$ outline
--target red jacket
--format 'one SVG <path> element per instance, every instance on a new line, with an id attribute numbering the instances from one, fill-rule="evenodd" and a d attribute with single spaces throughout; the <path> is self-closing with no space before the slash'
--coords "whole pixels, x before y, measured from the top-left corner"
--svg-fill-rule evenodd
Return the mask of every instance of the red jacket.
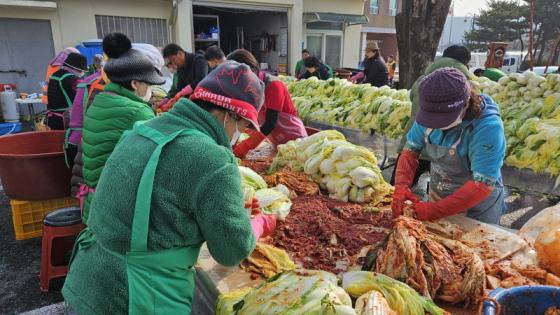
<path id="1" fill-rule="evenodd" d="M 265 100 L 260 112 L 263 112 L 267 109 L 271 109 L 278 112 L 282 112 L 290 114 L 297 116 L 297 110 L 293 103 L 290 95 L 287 88 L 284 83 L 278 80 L 273 80 L 266 85 L 265 92 Z"/>

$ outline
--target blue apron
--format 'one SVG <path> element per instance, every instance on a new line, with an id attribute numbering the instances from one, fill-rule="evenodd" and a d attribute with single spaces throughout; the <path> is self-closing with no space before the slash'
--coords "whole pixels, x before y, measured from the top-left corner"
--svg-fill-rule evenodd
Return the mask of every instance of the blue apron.
<path id="1" fill-rule="evenodd" d="M 458 139 L 450 148 L 430 143 L 429 137 L 434 129 L 426 129 L 425 136 L 425 146 L 423 152 L 427 158 L 431 161 L 430 172 L 429 201 L 431 202 L 440 200 L 450 195 L 465 184 L 468 180 L 473 180 L 471 171 L 468 167 L 469 163 L 467 155 L 463 157 L 458 154 L 457 148 L 462 141 L 464 131 L 470 127 L 468 126 L 461 131 Z M 504 189 L 502 179 L 500 177 L 489 197 L 467 211 L 467 216 L 474 219 L 487 223 L 494 224 L 499 224 L 502 213 L 505 207 L 504 198 Z"/>

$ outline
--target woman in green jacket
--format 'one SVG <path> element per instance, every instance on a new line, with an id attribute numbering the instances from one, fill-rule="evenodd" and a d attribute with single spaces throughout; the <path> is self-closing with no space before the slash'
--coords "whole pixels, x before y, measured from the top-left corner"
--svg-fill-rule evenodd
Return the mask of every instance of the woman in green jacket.
<path id="1" fill-rule="evenodd" d="M 144 123 L 138 122 L 131 131 L 127 131 L 108 160 L 93 199 L 89 225 L 77 239 L 74 254 L 62 292 L 67 303 L 80 314 L 190 314 L 194 288 L 194 268 L 201 245 L 206 242 L 209 252 L 218 263 L 228 266 L 236 266 L 252 252 L 259 237 L 270 234 L 275 226 L 274 216 L 257 215 L 251 219 L 245 206 L 238 167 L 231 150 L 231 144 L 237 141 L 242 131 L 250 125 L 258 130 L 257 114 L 263 102 L 264 86 L 247 66 L 233 61 L 226 61 L 201 81 L 189 100 L 182 98 L 168 113 Z"/>
<path id="2" fill-rule="evenodd" d="M 149 103 L 151 96 L 151 85 L 158 85 L 163 84 L 165 80 L 149 58 L 139 50 L 133 49 L 130 41 L 124 34 L 114 33 L 106 36 L 103 41 L 103 51 L 109 58 L 104 67 L 104 71 L 111 82 L 105 86 L 104 91 L 97 94 L 85 115 L 83 130 L 82 150 L 83 172 L 85 184 L 81 186 L 79 197 L 86 199 L 83 203 L 83 222 L 87 223 L 89 212 L 89 207 L 99 179 L 107 160 L 124 131 L 131 129 L 135 122 L 153 119 L 155 115 Z"/>

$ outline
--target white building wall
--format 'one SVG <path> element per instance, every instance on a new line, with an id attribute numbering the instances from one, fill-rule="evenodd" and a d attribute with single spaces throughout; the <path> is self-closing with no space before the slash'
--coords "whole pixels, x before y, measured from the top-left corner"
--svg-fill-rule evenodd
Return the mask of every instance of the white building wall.
<path id="1" fill-rule="evenodd" d="M 68 46 L 74 46 L 83 40 L 98 38 L 95 20 L 95 15 L 104 15 L 149 18 L 156 18 L 169 20 L 171 12 L 171 2 L 168 0 L 57 0 L 57 9 L 44 9 L 28 7 L 0 6 L 0 17 L 28 19 L 38 19 L 49 20 L 51 23 L 52 32 L 55 51 L 59 51 Z"/>
<path id="2" fill-rule="evenodd" d="M 349 14 L 362 15 L 364 10 L 364 0 L 346 0 L 342 1 L 338 0 L 303 0 L 303 12 L 315 12 L 332 13 Z M 345 27 L 344 36 L 342 58 L 342 67 L 357 67 L 359 62 L 361 25 L 354 25 Z M 300 43 L 298 55 L 301 53 L 301 41 Z M 294 70 L 295 64 L 290 68 Z"/>
<path id="3" fill-rule="evenodd" d="M 65 47 L 74 45 L 83 40 L 97 38 L 97 31 L 95 21 L 95 14 L 104 15 L 163 19 L 170 21 L 173 12 L 170 0 L 57 0 L 57 9 L 22 8 L 11 6 L 0 6 L 0 17 L 49 20 L 51 24 L 53 41 L 55 51 L 59 51 Z M 289 69 L 294 69 L 296 63 L 300 56 L 305 30 L 303 19 L 303 12 L 325 12 L 349 14 L 363 14 L 363 0 L 346 0 L 342 6 L 341 1 L 333 0 L 220 0 L 219 3 L 224 3 L 254 6 L 270 6 L 286 8 L 288 12 L 289 61 Z M 193 37 L 192 32 L 192 10 L 193 0 L 178 0 L 175 23 L 170 28 L 171 39 L 188 50 L 192 50 Z M 346 67 L 355 67 L 359 60 L 360 35 L 361 25 L 347 26 L 344 33 L 342 64 Z M 199 0 L 194 3 L 218 3 L 212 1 L 204 0 Z M 19 2 L 16 0 L 11 3 Z"/>

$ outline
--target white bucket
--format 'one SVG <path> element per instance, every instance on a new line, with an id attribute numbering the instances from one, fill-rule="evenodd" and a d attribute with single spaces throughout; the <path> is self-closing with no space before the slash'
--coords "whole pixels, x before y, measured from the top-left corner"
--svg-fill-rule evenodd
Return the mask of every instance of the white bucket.
<path id="1" fill-rule="evenodd" d="M 0 105 L 2 109 L 2 114 L 4 121 L 9 122 L 15 122 L 19 121 L 20 117 L 16 101 L 16 92 L 12 90 L 10 86 L 6 86 L 4 92 L 0 93 Z"/>

